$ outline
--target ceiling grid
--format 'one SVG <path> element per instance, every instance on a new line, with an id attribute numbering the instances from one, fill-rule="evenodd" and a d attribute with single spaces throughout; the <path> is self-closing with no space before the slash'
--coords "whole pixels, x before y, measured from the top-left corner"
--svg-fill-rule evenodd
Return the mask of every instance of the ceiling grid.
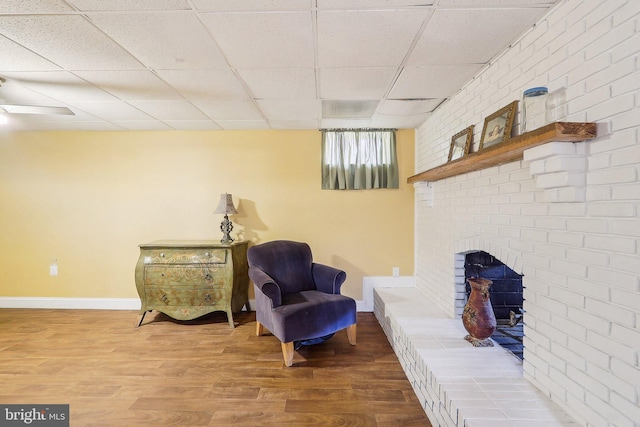
<path id="1" fill-rule="evenodd" d="M 0 76 L 6 80 L 0 88 L 0 105 L 19 105 L 69 108 L 75 115 L 31 114 L 9 114 L 11 127 L 24 130 L 75 129 L 83 130 L 304 129 L 364 127 L 411 128 L 419 126 L 437 106 L 457 91 L 482 68 L 549 10 L 558 0 L 250 0 L 33 0 L 3 0 L 0 5 Z"/>

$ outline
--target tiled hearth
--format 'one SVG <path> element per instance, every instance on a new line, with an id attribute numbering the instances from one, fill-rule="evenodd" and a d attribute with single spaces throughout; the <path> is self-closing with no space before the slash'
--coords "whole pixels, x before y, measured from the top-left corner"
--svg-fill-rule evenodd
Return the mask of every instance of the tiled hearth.
<path id="1" fill-rule="evenodd" d="M 434 427 L 574 427 L 579 425 L 523 377 L 521 360 L 500 346 L 475 348 L 462 338 L 467 334 L 460 319 L 452 319 L 439 309 L 418 288 L 387 288 L 377 287 L 374 291 L 374 312 L 397 355 L 414 390 Z"/>

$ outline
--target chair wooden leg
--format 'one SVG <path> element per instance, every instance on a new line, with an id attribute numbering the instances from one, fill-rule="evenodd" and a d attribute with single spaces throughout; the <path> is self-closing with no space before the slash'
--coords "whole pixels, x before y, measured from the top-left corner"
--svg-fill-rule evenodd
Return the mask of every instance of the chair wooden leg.
<path id="1" fill-rule="evenodd" d="M 356 345 L 356 324 L 355 324 L 348 326 L 346 329 L 348 340 L 351 345 Z"/>
<path id="2" fill-rule="evenodd" d="M 264 327 L 261 323 L 256 321 L 256 334 L 257 336 L 261 336 L 264 332 Z"/>
<path id="3" fill-rule="evenodd" d="M 288 367 L 292 366 L 293 362 L 293 358 L 295 350 L 294 349 L 294 344 L 293 342 L 289 342 L 287 343 L 281 343 L 282 351 L 284 359 L 285 365 Z"/>

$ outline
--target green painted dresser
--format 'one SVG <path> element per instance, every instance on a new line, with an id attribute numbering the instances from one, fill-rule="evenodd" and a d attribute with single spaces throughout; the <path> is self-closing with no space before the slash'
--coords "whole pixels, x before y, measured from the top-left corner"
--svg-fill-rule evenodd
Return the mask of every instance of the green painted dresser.
<path id="1" fill-rule="evenodd" d="M 136 323 L 140 327 L 146 313 L 153 310 L 159 311 L 179 320 L 190 320 L 215 311 L 223 311 L 227 313 L 229 325 L 234 328 L 233 312 L 238 312 L 245 306 L 249 312 L 248 292 L 249 282 L 247 256 L 248 241 L 242 241 L 223 244 L 218 241 L 202 240 L 160 240 L 140 245 L 140 253 L 135 272 L 135 281 L 141 304 L 140 314 Z"/>

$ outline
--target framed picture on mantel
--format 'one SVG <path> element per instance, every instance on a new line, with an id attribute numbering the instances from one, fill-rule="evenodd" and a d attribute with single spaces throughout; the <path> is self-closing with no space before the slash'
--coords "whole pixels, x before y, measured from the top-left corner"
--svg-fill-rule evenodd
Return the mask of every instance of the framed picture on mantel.
<path id="1" fill-rule="evenodd" d="M 454 160 L 461 158 L 469 153 L 473 138 L 474 125 L 472 125 L 460 132 L 459 132 L 452 137 L 451 142 L 448 158 L 448 162 Z"/>
<path id="2" fill-rule="evenodd" d="M 517 108 L 518 101 L 516 100 L 492 114 L 485 119 L 479 148 L 480 150 L 487 147 L 495 145 L 511 137 L 511 135 L 514 119 Z"/>

